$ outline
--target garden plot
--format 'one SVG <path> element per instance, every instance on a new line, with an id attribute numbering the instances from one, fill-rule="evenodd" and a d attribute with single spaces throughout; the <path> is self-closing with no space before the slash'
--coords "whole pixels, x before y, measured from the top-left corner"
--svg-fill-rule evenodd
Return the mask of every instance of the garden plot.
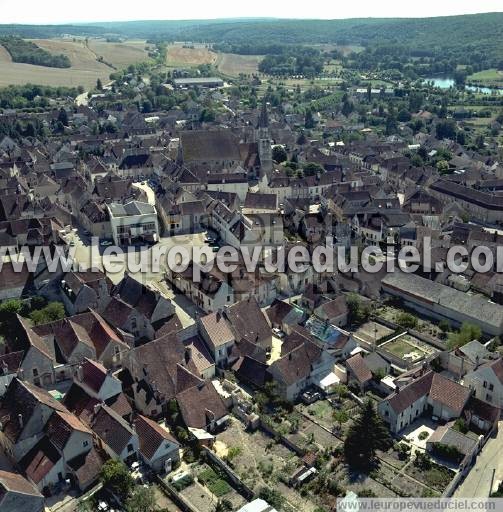
<path id="1" fill-rule="evenodd" d="M 444 491 L 454 477 L 456 473 L 444 466 L 437 464 L 432 460 L 427 467 L 419 467 L 413 462 L 407 465 L 404 471 L 406 474 L 436 490 L 440 493 Z"/>
<path id="2" fill-rule="evenodd" d="M 245 431 L 243 425 L 234 419 L 225 431 L 218 435 L 220 450 L 224 444 L 232 452 L 232 447 L 239 447 L 230 463 L 243 482 L 256 492 L 265 487 L 275 489 L 280 492 L 291 506 L 298 512 L 314 512 L 316 505 L 307 497 L 302 497 L 297 490 L 291 488 L 284 484 L 292 473 L 301 465 L 301 459 L 294 453 L 260 431 L 250 433 Z"/>
<path id="3" fill-rule="evenodd" d="M 350 472 L 345 464 L 339 464 L 335 469 L 333 473 L 333 478 L 338 482 L 340 486 L 348 491 L 352 491 L 359 495 L 364 494 L 369 491 L 375 496 L 384 497 L 395 497 L 398 495 L 369 475 Z"/>
<path id="4" fill-rule="evenodd" d="M 395 356 L 409 363 L 414 363 L 438 352 L 437 349 L 406 333 L 382 344 L 380 348 L 389 352 Z"/>
<path id="5" fill-rule="evenodd" d="M 378 322 L 374 321 L 369 321 L 362 325 L 355 333 L 355 337 L 356 337 L 368 343 L 372 343 L 390 335 L 393 334 L 394 330 Z"/>
<path id="6" fill-rule="evenodd" d="M 194 509 L 200 512 L 213 512 L 218 500 L 216 498 L 208 489 L 198 482 L 196 481 L 189 486 L 179 492 L 182 497 L 193 506 Z"/>

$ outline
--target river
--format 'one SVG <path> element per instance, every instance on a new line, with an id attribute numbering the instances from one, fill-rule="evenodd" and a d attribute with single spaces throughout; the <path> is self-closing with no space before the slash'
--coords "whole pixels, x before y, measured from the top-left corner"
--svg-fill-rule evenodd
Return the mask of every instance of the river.
<path id="1" fill-rule="evenodd" d="M 455 86 L 455 79 L 448 77 L 430 77 L 422 79 L 426 82 L 433 82 L 433 86 L 443 89 L 447 89 Z M 487 87 L 466 85 L 465 89 L 469 91 L 482 93 L 485 94 L 492 94 L 493 92 L 497 94 L 503 95 L 503 89 L 496 89 Z"/>

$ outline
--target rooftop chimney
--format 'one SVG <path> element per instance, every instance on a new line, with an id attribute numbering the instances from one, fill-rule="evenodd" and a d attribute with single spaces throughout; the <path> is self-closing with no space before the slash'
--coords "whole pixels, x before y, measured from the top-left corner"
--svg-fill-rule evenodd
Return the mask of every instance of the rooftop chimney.
<path id="1" fill-rule="evenodd" d="M 192 347 L 189 346 L 185 348 L 185 362 L 187 365 L 192 358 Z"/>

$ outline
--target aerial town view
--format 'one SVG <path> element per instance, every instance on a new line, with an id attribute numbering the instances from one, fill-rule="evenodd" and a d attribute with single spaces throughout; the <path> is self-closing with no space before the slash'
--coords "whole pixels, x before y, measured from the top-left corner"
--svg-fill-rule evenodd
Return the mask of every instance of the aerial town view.
<path id="1" fill-rule="evenodd" d="M 0 512 L 258 512 L 503 511 L 503 5 L 500 0 L 424 2 L 415 5 L 390 1 L 349 3 L 229 2 L 180 3 L 52 0 L 45 2 L 0 0 Z"/>

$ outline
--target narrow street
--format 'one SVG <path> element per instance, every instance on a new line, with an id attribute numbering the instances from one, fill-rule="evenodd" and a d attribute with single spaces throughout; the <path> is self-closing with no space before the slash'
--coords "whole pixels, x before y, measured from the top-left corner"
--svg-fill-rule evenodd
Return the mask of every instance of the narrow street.
<path id="1" fill-rule="evenodd" d="M 454 497 L 488 497 L 492 491 L 496 489 L 498 484 L 503 478 L 503 421 L 500 421 L 498 431 L 496 437 L 490 438 L 478 456 L 474 465 L 466 477 L 455 492 Z M 494 487 L 491 489 L 491 482 Z"/>

